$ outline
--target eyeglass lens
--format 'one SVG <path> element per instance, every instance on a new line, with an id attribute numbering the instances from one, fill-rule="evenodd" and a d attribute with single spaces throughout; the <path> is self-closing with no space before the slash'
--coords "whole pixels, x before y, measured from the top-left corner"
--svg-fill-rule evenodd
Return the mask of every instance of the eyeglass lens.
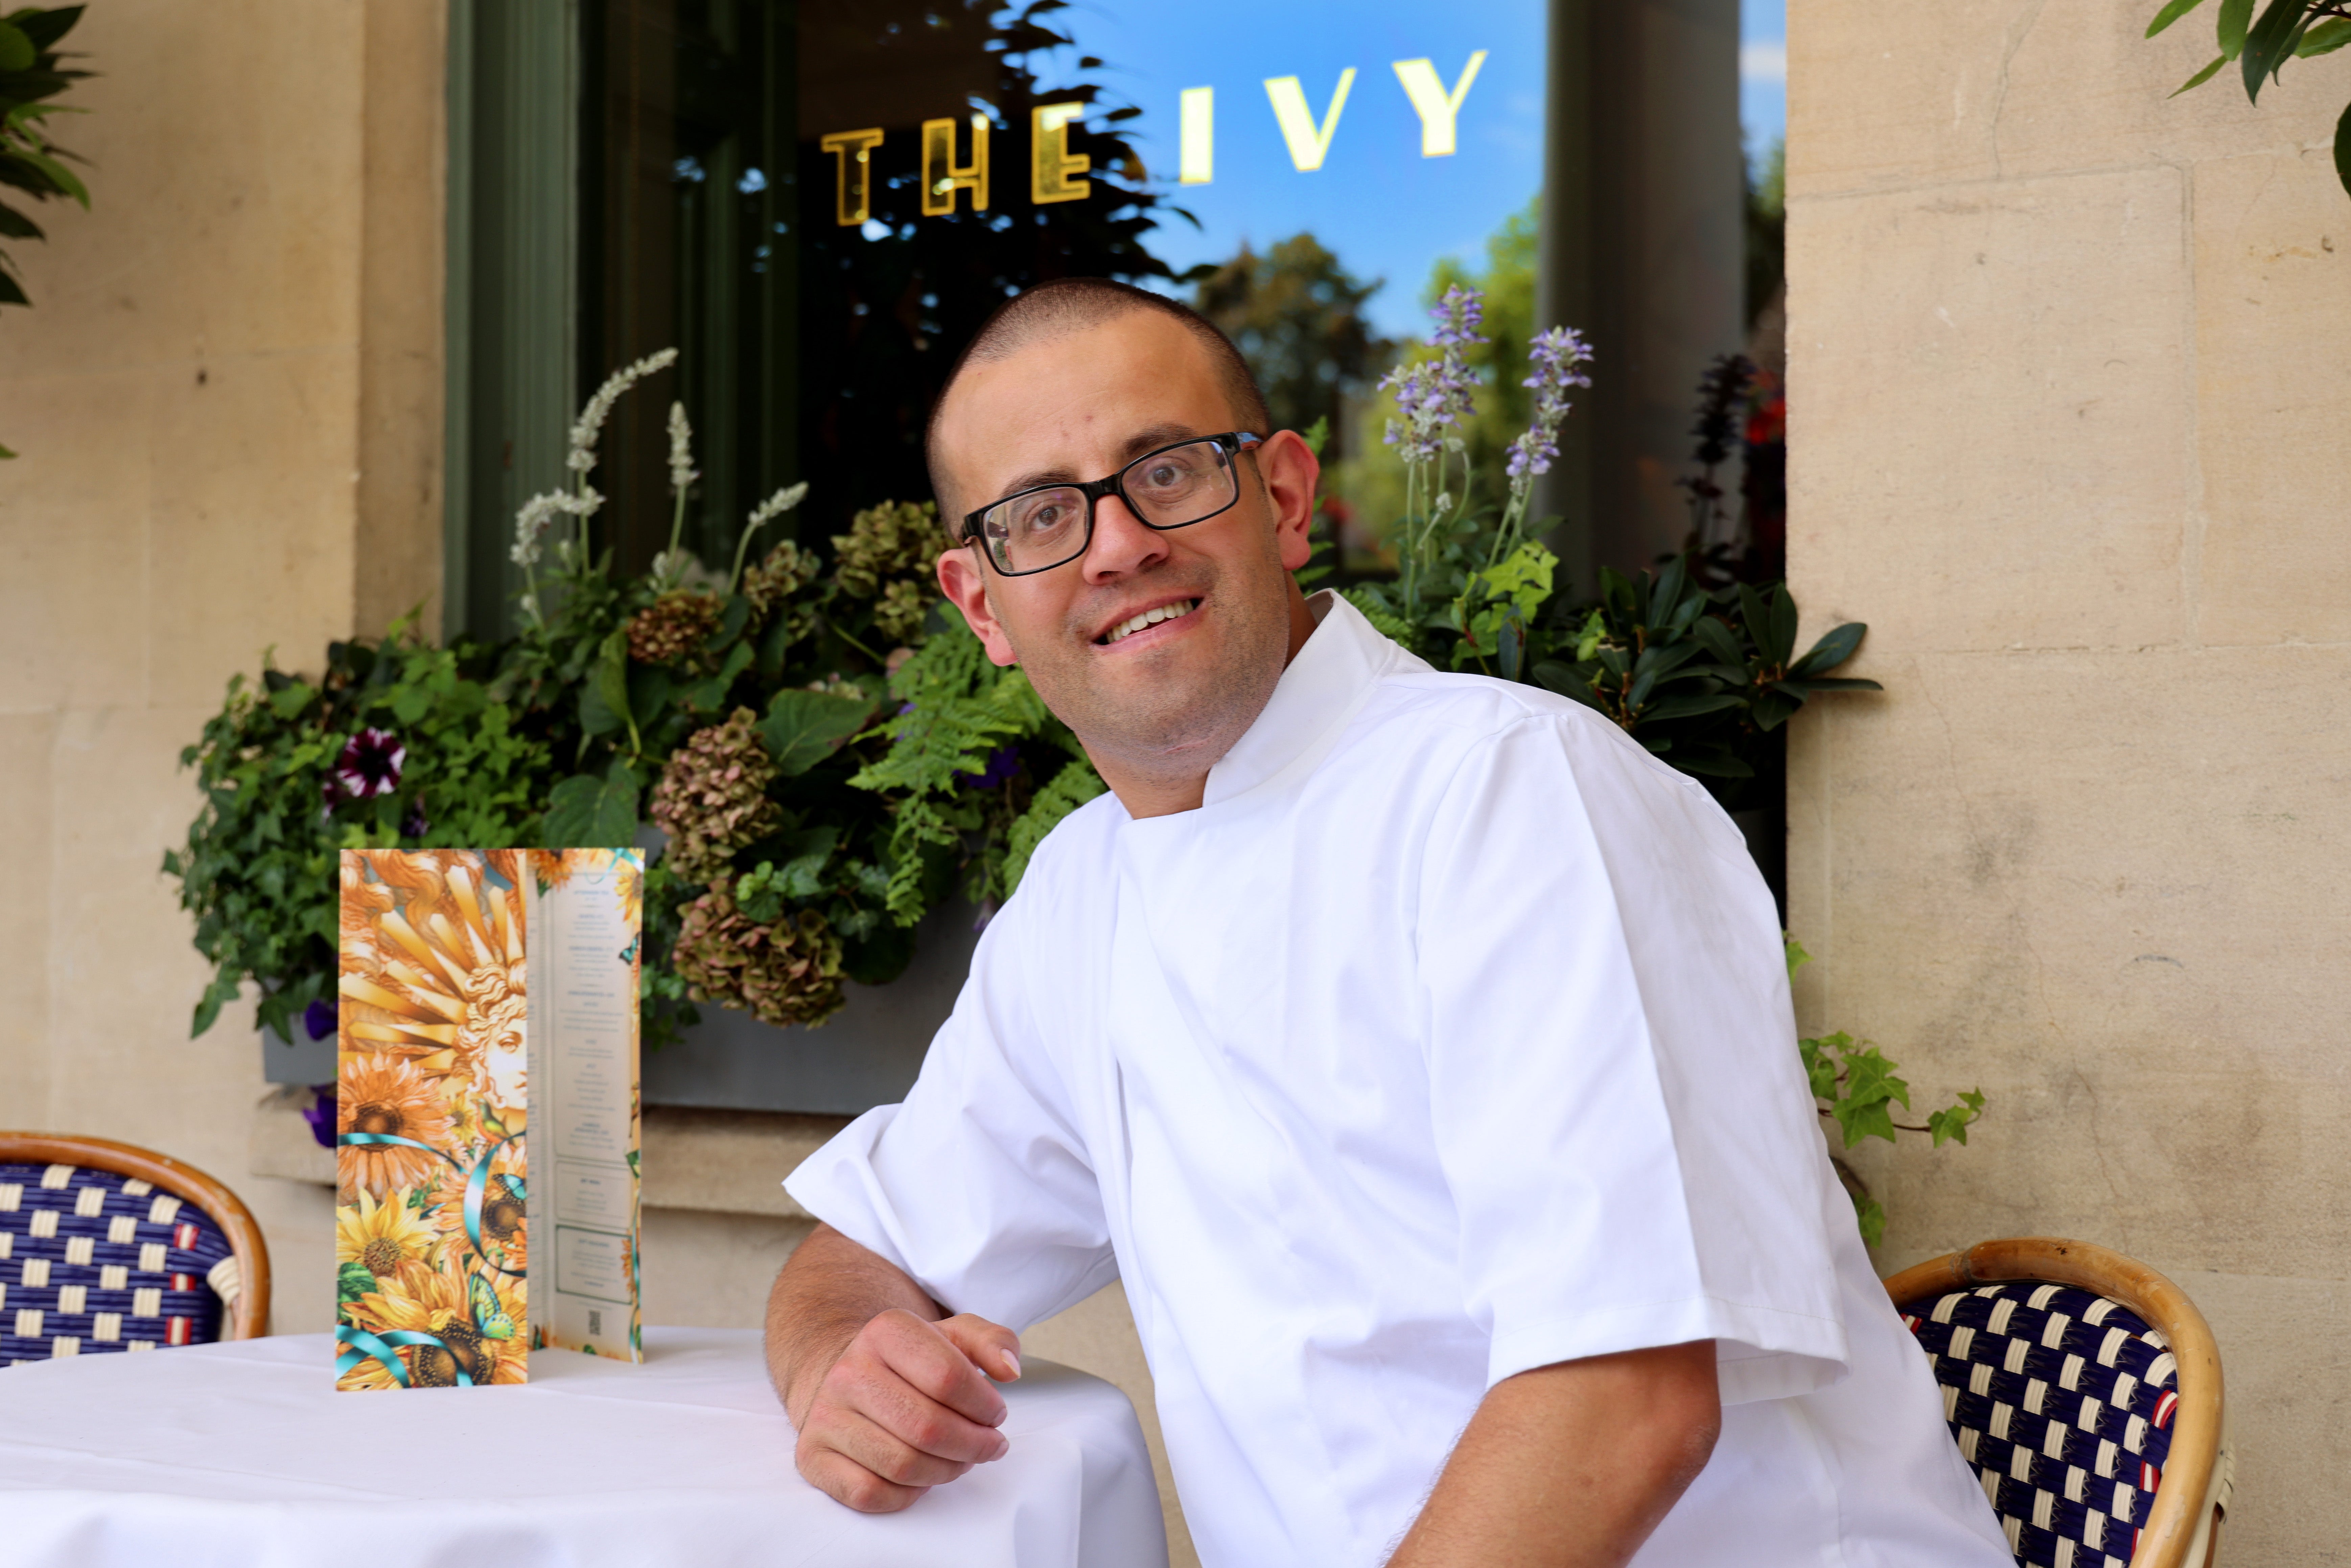
<path id="1" fill-rule="evenodd" d="M 1171 529 L 1202 520 L 1231 506 L 1237 493 L 1233 465 L 1226 450 L 1216 441 L 1199 441 L 1147 455 L 1120 472 L 1118 486 L 1140 521 L 1156 529 Z M 1091 534 L 1090 506 L 1083 491 L 1074 486 L 1058 486 L 1022 493 L 988 509 L 982 517 L 982 534 L 996 566 L 1008 574 L 1033 572 L 1072 559 L 1084 551 Z"/>

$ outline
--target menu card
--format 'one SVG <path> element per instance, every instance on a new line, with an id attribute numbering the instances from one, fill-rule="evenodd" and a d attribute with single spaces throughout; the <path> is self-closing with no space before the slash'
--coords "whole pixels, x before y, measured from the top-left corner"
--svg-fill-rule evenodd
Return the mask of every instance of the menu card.
<path id="1" fill-rule="evenodd" d="M 638 979 L 643 861 L 636 850 L 344 850 L 340 924 L 336 1386 L 352 1390 L 523 1383 L 533 1344 L 642 1360 L 638 1294 Z M 532 1221 L 540 1234 L 538 1289 L 529 1289 Z"/>

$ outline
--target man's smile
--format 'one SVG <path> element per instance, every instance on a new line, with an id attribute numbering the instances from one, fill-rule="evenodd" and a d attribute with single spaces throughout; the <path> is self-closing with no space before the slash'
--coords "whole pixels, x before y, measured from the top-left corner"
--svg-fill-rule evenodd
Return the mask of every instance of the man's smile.
<path id="1" fill-rule="evenodd" d="M 1168 601 L 1133 614 L 1113 623 L 1093 640 L 1096 646 L 1117 645 L 1141 636 L 1147 642 L 1156 642 L 1173 634 L 1173 627 L 1167 632 L 1157 632 L 1154 630 L 1188 615 L 1203 602 L 1199 597 L 1183 597 Z"/>

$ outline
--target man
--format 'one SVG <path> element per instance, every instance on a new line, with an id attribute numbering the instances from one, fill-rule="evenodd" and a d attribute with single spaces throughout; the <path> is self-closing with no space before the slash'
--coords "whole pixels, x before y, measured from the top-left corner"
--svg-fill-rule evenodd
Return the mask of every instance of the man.
<path id="1" fill-rule="evenodd" d="M 1878 1288 L 1827 1160 L 1796 1058 L 1775 914 L 1739 835 L 1706 794 L 1589 710 L 1524 685 L 1433 673 L 1334 598 L 1300 594 L 1318 465 L 1298 435 L 1272 434 L 1244 364 L 1215 329 L 1178 306 L 1111 283 L 1072 279 L 1007 305 L 967 350 L 935 411 L 929 458 L 943 508 L 967 543 L 941 557 L 940 583 L 998 664 L 1019 663 L 1112 788 L 1054 831 L 980 942 L 969 981 L 905 1103 L 868 1112 L 789 1180 L 820 1225 L 779 1275 L 768 1315 L 769 1361 L 808 1479 L 855 1509 L 894 1510 L 1006 1451 L 998 1383 L 1019 1376 L 1017 1330 L 1122 1279 L 1150 1361 L 1171 1462 L 1205 1563 L 1238 1564 L 2005 1564 L 2002 1537 L 1947 1432 L 1928 1369 Z"/>

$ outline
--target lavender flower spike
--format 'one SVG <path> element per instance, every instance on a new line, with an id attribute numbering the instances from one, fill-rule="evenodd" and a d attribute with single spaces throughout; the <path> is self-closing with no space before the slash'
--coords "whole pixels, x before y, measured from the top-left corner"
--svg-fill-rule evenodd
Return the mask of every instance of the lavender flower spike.
<path id="1" fill-rule="evenodd" d="M 1431 343 L 1440 347 L 1454 348 L 1488 342 L 1479 332 L 1482 320 L 1483 298 L 1479 290 L 1465 288 L 1457 284 L 1451 287 L 1429 314 L 1438 324 L 1438 329 L 1431 337 Z"/>
<path id="2" fill-rule="evenodd" d="M 526 568 L 535 568 L 543 554 L 542 537 L 558 515 L 590 516 L 601 507 L 603 497 L 592 487 L 583 484 L 579 493 L 549 492 L 531 497 L 517 512 L 517 539 L 510 555 L 516 563 Z"/>
<path id="3" fill-rule="evenodd" d="M 682 495 L 700 476 L 694 465 L 691 448 L 692 430 L 682 402 L 674 401 L 669 413 L 667 429 L 670 441 L 669 468 L 673 492 Z"/>
<path id="4" fill-rule="evenodd" d="M 1515 494 L 1523 492 L 1534 476 L 1546 473 L 1557 456 L 1556 434 L 1571 408 L 1568 388 L 1591 386 L 1588 369 L 1593 358 L 1589 345 L 1572 328 L 1555 327 L 1536 335 L 1530 342 L 1529 356 L 1532 372 L 1522 384 L 1535 392 L 1532 424 L 1512 443 L 1506 468 Z"/>
<path id="5" fill-rule="evenodd" d="M 673 347 L 644 357 L 611 374 L 583 408 L 570 433 L 567 468 L 583 476 L 595 466 L 594 448 L 601 429 L 617 400 L 637 382 L 676 362 L 678 350 Z"/>

